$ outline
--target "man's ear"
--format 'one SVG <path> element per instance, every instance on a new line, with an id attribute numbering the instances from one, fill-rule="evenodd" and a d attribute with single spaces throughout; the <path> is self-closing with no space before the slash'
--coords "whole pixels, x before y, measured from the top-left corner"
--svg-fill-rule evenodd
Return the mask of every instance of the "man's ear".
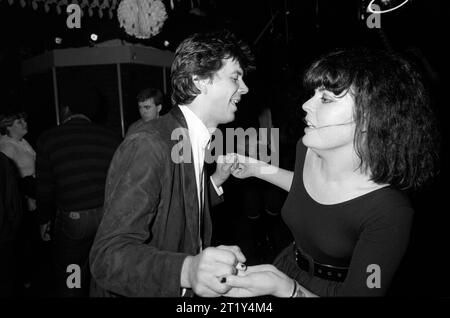
<path id="1" fill-rule="evenodd" d="M 161 108 L 162 110 L 162 105 L 160 104 L 156 106 L 158 114 L 159 112 L 160 114 Z"/>
<path id="2" fill-rule="evenodd" d="M 68 118 L 71 114 L 71 111 L 69 106 L 65 105 L 60 108 L 60 116 L 61 121 L 63 121 Z"/>
<path id="3" fill-rule="evenodd" d="M 196 75 L 194 76 L 193 77 L 193 81 L 196 87 L 202 94 L 206 94 L 207 92 L 207 85 L 208 79 L 201 79 Z"/>

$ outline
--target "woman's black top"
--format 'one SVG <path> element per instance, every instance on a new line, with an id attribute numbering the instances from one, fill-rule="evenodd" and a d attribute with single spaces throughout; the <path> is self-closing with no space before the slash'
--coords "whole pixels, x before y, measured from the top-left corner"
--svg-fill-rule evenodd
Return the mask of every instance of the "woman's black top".
<path id="1" fill-rule="evenodd" d="M 406 250 L 408 243 L 413 214 L 413 210 L 409 201 L 403 193 L 390 187 L 381 188 L 358 197 L 341 203 L 328 205 L 320 204 L 310 197 L 303 184 L 303 169 L 307 149 L 300 139 L 297 145 L 296 163 L 292 186 L 282 211 L 283 219 L 290 229 L 298 246 L 316 262 L 333 266 L 350 267 L 345 282 L 330 281 L 316 277 L 311 278 L 298 282 L 306 288 L 320 296 L 371 296 L 384 295 Z M 378 272 L 380 285 L 378 289 L 376 278 Z"/>

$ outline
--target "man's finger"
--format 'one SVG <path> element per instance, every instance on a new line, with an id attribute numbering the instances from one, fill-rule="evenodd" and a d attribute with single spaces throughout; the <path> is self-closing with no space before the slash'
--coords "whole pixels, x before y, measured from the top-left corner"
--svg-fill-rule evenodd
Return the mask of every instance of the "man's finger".
<path id="1" fill-rule="evenodd" d="M 204 254 L 207 259 L 213 262 L 219 262 L 232 266 L 236 265 L 238 261 L 236 256 L 235 253 L 227 249 L 215 247 L 211 247 L 209 248 L 204 250 Z"/>
<path id="2" fill-rule="evenodd" d="M 231 169 L 233 165 L 233 163 L 226 163 L 222 164 L 222 169 L 225 170 L 231 170 Z"/>
<path id="3" fill-rule="evenodd" d="M 227 161 L 232 163 L 236 161 L 237 159 L 237 155 L 234 153 L 228 153 L 226 157 Z"/>
<path id="4" fill-rule="evenodd" d="M 239 162 L 246 162 L 248 160 L 247 157 L 240 154 L 236 154 L 236 157 Z"/>
<path id="5" fill-rule="evenodd" d="M 217 159 L 217 162 L 222 163 L 231 163 L 235 162 L 236 155 L 232 153 L 228 153 L 230 154 L 223 155 L 219 155 Z"/>
<path id="6" fill-rule="evenodd" d="M 234 170 L 239 167 L 239 162 L 237 158 L 237 156 L 235 156 L 235 160 L 234 158 L 231 169 Z"/>
<path id="7" fill-rule="evenodd" d="M 232 288 L 224 282 L 227 280 L 225 276 L 222 277 L 215 277 L 208 281 L 208 285 L 207 287 L 213 292 L 219 294 L 216 296 L 221 296 L 221 295 L 226 293 L 227 292 Z"/>
<path id="8" fill-rule="evenodd" d="M 194 292 L 199 296 L 204 297 L 220 297 L 222 293 L 224 293 L 222 290 L 225 290 L 225 292 L 229 290 L 229 287 L 225 286 L 219 286 L 218 284 L 211 282 L 212 285 L 216 285 L 214 287 L 212 286 L 203 285 L 201 288 L 197 288 Z M 221 290 L 222 291 L 217 291 L 216 288 Z"/>
<path id="9" fill-rule="evenodd" d="M 238 261 L 239 262 L 244 263 L 246 262 L 246 258 L 239 247 L 239 246 L 234 245 L 230 246 L 225 245 L 221 245 L 216 248 L 220 249 L 225 250 L 232 252 L 236 257 Z"/>
<path id="10" fill-rule="evenodd" d="M 219 262 L 216 262 L 212 264 L 208 264 L 208 268 L 204 271 L 206 271 L 210 273 L 216 277 L 225 277 L 231 275 L 236 275 L 238 271 L 236 267 L 235 266 Z"/>

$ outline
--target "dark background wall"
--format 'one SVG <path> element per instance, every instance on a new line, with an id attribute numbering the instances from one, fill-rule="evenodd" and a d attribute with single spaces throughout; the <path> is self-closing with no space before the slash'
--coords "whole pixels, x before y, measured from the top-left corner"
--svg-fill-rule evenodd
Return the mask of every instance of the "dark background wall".
<path id="1" fill-rule="evenodd" d="M 99 100 L 97 107 L 91 110 L 91 118 L 94 122 L 104 125 L 121 136 L 121 121 L 119 101 L 117 64 L 109 65 L 73 66 L 56 67 L 56 78 L 59 107 L 67 103 L 70 105 L 70 97 L 75 89 L 79 92 L 79 97 L 83 98 L 83 89 L 88 88 L 94 90 Z M 29 114 L 28 123 L 32 128 L 27 137 L 30 142 L 34 143 L 42 131 L 56 124 L 56 113 L 53 82 L 51 69 L 44 72 L 24 77 L 20 89 L 21 93 L 17 105 Z M 140 90 L 149 87 L 155 87 L 164 92 L 164 87 L 170 92 L 168 84 L 164 85 L 163 67 L 133 64 L 121 64 L 120 66 L 125 132 L 132 123 L 140 118 L 137 106 L 136 97 Z M 163 112 L 167 112 L 169 106 L 167 101 Z"/>

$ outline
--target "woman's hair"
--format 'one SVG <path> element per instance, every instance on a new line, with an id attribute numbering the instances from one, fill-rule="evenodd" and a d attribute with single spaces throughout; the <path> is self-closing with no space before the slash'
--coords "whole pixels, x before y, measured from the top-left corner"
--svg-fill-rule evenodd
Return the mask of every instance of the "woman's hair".
<path id="1" fill-rule="evenodd" d="M 439 136 L 427 93 L 419 75 L 405 59 L 383 51 L 359 48 L 333 52 L 321 58 L 312 64 L 304 76 L 304 84 L 309 89 L 323 88 L 339 95 L 348 91 L 355 101 L 354 119 L 356 126 L 354 144 L 355 150 L 360 160 L 360 168 L 365 172 L 369 172 L 373 181 L 377 183 L 386 183 L 401 189 L 417 188 L 430 179 L 437 170 Z"/>
<path id="2" fill-rule="evenodd" d="M 26 119 L 28 115 L 24 112 L 13 112 L 11 113 L 5 114 L 1 114 L 0 117 L 0 135 L 8 135 L 8 130 L 7 128 L 13 125 L 14 121 L 18 119 Z"/>
<path id="3" fill-rule="evenodd" d="M 192 76 L 197 75 L 201 79 L 212 79 L 216 72 L 222 68 L 224 59 L 232 58 L 239 63 L 244 72 L 248 71 L 254 68 L 253 63 L 253 56 L 248 45 L 227 30 L 204 33 L 197 33 L 184 40 L 178 47 L 175 53 L 175 58 L 172 64 L 171 71 L 172 94 L 171 98 L 174 105 L 179 104 L 188 104 L 200 93 L 193 81 Z"/>

